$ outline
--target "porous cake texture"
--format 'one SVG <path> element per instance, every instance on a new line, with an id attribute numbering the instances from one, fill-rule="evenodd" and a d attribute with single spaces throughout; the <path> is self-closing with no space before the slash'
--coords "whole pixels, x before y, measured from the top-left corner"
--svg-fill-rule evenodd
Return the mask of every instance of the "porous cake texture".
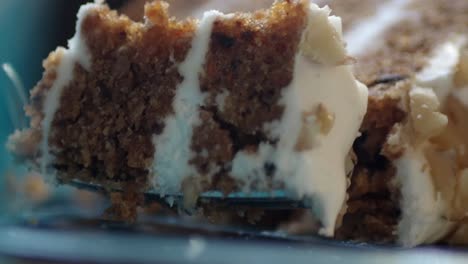
<path id="1" fill-rule="evenodd" d="M 198 194 L 206 190 L 220 190 L 224 192 L 285 189 L 298 199 L 303 199 L 311 205 L 312 211 L 293 210 L 281 214 L 268 212 L 249 211 L 259 224 L 287 226 L 345 240 L 397 243 L 406 246 L 440 242 L 467 244 L 466 214 L 468 210 L 468 50 L 467 46 L 468 2 L 463 0 L 446 1 L 432 0 L 320 0 L 317 4 L 331 6 L 322 8 L 305 0 L 275 1 L 271 8 L 249 13 L 224 14 L 217 11 L 200 12 L 200 7 L 176 8 L 175 13 L 191 13 L 200 19 L 177 20 L 169 16 L 167 3 L 159 2 L 146 3 L 144 22 L 135 22 L 101 4 L 89 4 L 82 7 L 78 15 L 77 30 L 67 49 L 59 48 L 46 59 L 44 77 L 33 90 L 27 113 L 31 118 L 31 128 L 12 135 L 9 146 L 15 153 L 30 160 L 45 174 L 56 175 L 60 181 L 80 180 L 125 189 L 129 194 L 114 199 L 122 215 L 132 215 L 142 192 L 149 189 L 164 194 L 183 192 L 189 200 L 196 200 Z M 204 211 L 207 218 L 228 219 L 233 213 L 207 205 Z M 224 7 L 231 10 L 235 4 L 242 10 L 267 5 L 272 1 L 265 0 L 249 4 L 244 0 Z M 217 2 L 200 1 L 206 6 L 216 6 Z M 130 7 L 141 8 L 140 0 Z"/>
<path id="2" fill-rule="evenodd" d="M 44 175 L 55 175 L 60 182 L 79 180 L 112 188 L 121 188 L 133 197 L 149 189 L 165 195 L 182 192 L 195 199 L 198 193 L 206 190 L 241 191 L 285 189 L 300 199 L 310 200 L 321 223 L 320 233 L 331 237 L 346 199 L 347 177 L 352 169 L 349 165 L 350 151 L 367 108 L 367 88 L 354 79 L 349 65 L 352 61 L 345 51 L 340 18 L 330 15 L 331 10 L 300 0 L 276 1 L 271 8 L 250 13 L 223 14 L 217 11 L 206 11 L 201 19 L 177 20 L 169 16 L 167 3 L 156 1 L 145 5 L 145 22 L 135 22 L 111 10 L 104 4 L 86 4 L 79 10 L 76 34 L 70 41 L 67 49 L 59 48 L 46 59 L 44 77 L 33 90 L 27 113 L 32 119 L 31 128 L 14 134 L 10 141 L 11 149 L 33 161 Z"/>

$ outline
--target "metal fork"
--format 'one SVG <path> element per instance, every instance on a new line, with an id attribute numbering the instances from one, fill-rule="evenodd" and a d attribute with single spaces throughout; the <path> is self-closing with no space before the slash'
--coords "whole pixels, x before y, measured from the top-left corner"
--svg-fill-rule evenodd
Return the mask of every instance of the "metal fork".
<path id="1" fill-rule="evenodd" d="M 15 129 L 21 129 L 27 127 L 27 119 L 24 113 L 23 107 L 27 104 L 27 97 L 25 89 L 23 84 L 18 74 L 12 65 L 8 63 L 4 63 L 1 65 L 6 77 L 12 82 L 12 87 L 5 87 L 4 90 L 6 94 L 6 110 L 10 118 L 10 122 Z"/>
<path id="2" fill-rule="evenodd" d="M 304 201 L 291 198 L 294 197 L 283 190 L 273 190 L 268 192 L 264 191 L 255 191 L 247 193 L 243 192 L 235 192 L 225 195 L 220 191 L 214 190 L 201 193 L 198 199 L 198 204 L 212 204 L 221 205 L 224 207 L 253 207 L 271 210 L 279 210 L 305 208 L 310 208 Z M 174 204 L 183 204 L 183 194 L 179 193 L 167 194 L 163 195 L 153 190 L 150 190 L 144 193 L 145 202 L 159 202 L 168 204 L 171 206 Z M 104 193 L 109 192 L 109 189 L 98 184 L 88 183 L 77 180 L 73 180 L 66 184 L 68 184 L 76 188 L 96 192 L 100 192 Z M 112 189 L 111 192 L 123 192 L 119 189 Z"/>
<path id="3" fill-rule="evenodd" d="M 202 193 L 199 197 L 198 203 L 210 203 L 224 206 L 253 207 L 267 209 L 276 209 L 280 210 L 285 209 L 306 208 L 310 207 L 304 201 L 296 199 L 284 190 L 275 190 L 267 192 L 263 191 L 255 191 L 247 193 L 243 192 L 236 192 L 225 195 L 222 192 L 215 190 Z M 23 109 L 27 102 L 27 94 L 21 81 L 18 74 L 10 64 L 4 62 L 2 69 L 13 85 L 5 89 L 7 96 L 7 109 L 12 125 L 15 129 L 22 129 L 27 127 L 27 119 L 24 113 Z M 163 195 L 153 190 L 144 193 L 146 202 L 162 202 L 170 205 L 174 204 L 182 203 L 183 199 L 183 193 L 167 194 Z M 96 192 L 109 192 L 109 189 L 97 184 L 75 180 L 65 183 L 76 188 Z M 112 188 L 111 192 L 121 192 L 122 190 Z"/>

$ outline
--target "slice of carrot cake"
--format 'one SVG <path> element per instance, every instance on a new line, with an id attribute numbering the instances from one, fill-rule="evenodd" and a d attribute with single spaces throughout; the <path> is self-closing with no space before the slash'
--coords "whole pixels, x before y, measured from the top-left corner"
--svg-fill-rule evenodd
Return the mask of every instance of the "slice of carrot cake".
<path id="1" fill-rule="evenodd" d="M 144 22 L 135 22 L 110 10 L 106 5 L 90 4 L 83 6 L 78 15 L 77 30 L 67 49 L 60 48 L 51 54 L 44 64 L 46 70 L 43 78 L 33 90 L 27 113 L 31 118 L 31 128 L 11 135 L 10 149 L 28 160 L 45 175 L 52 175 L 61 182 L 79 180 L 138 193 L 150 190 L 165 194 L 182 192 L 192 197 L 206 190 L 220 190 L 224 192 L 284 189 L 312 204 L 313 219 L 300 217 L 312 225 L 318 220 L 320 227 L 313 232 L 341 239 L 374 242 L 394 242 L 406 246 L 440 242 L 467 243 L 468 181 L 468 51 L 467 46 L 468 2 L 461 0 L 450 1 L 426 0 L 320 0 L 321 5 L 328 4 L 343 20 L 330 14 L 330 9 L 297 0 L 276 1 L 270 9 L 249 13 L 225 14 L 212 10 L 200 15 L 200 7 L 178 12 L 194 14 L 199 20 L 169 18 L 167 5 L 161 2 L 146 3 Z M 244 10 L 269 1 L 250 3 L 239 1 L 226 9 L 233 9 L 237 5 Z"/>
<path id="2" fill-rule="evenodd" d="M 58 48 L 44 62 L 44 77 L 33 90 L 27 112 L 31 119 L 31 128 L 17 132 L 10 138 L 10 149 L 32 161 L 45 175 L 56 177 L 60 181 L 80 180 L 111 187 L 129 188 L 142 192 L 151 189 L 164 195 L 181 192 L 193 194 L 208 190 L 221 190 L 226 193 L 238 190 L 245 191 L 284 188 L 299 198 L 309 200 L 321 225 L 320 234 L 333 236 L 337 219 L 346 201 L 347 176 L 353 168 L 346 165 L 367 108 L 367 88 L 354 78 L 342 38 L 341 19 L 330 15 L 330 9 L 319 7 L 306 1 L 276 1 L 270 9 L 249 13 L 224 14 L 216 11 L 206 12 L 200 20 L 177 20 L 170 17 L 165 2 L 155 2 L 145 5 L 145 22 L 135 22 L 112 11 L 105 4 L 87 4 L 80 8 L 75 36 L 69 42 L 68 48 Z"/>

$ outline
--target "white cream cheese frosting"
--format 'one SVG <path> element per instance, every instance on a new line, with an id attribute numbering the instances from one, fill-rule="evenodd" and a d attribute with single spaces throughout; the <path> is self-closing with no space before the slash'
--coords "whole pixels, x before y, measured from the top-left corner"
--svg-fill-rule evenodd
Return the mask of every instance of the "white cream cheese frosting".
<path id="1" fill-rule="evenodd" d="M 40 148 L 41 154 L 40 168 L 43 175 L 47 175 L 47 167 L 51 161 L 52 158 L 50 152 L 48 139 L 49 139 L 50 132 L 53 119 L 59 107 L 61 97 L 63 90 L 73 78 L 75 65 L 78 63 L 86 70 L 90 70 L 91 64 L 91 56 L 88 50 L 86 42 L 82 37 L 81 32 L 82 23 L 84 19 L 89 13 L 92 10 L 99 7 L 99 4 L 90 3 L 82 6 L 81 7 L 77 15 L 78 20 L 76 24 L 75 35 L 68 42 L 68 49 L 60 48 L 56 51 L 62 53 L 61 59 L 57 71 L 57 77 L 49 91 L 45 100 L 43 109 L 44 117 L 42 124 L 42 140 Z"/>
<path id="2" fill-rule="evenodd" d="M 347 156 L 356 137 L 367 108 L 367 87 L 356 82 L 350 71 L 349 66 L 339 66 L 332 68 L 325 67 L 311 63 L 305 57 L 297 57 L 295 76 L 300 76 L 293 82 L 288 100 L 288 111 L 296 118 L 295 122 L 302 118 L 302 113 L 310 111 L 310 108 L 321 104 L 326 107 L 328 112 L 334 116 L 334 123 L 329 133 L 318 133 L 311 131 L 312 148 L 289 155 L 283 150 L 294 147 L 292 140 L 295 131 L 291 127 L 299 128 L 300 124 L 294 124 L 290 127 L 284 126 L 284 130 L 278 146 L 281 151 L 278 158 L 278 163 L 283 164 L 295 170 L 294 176 L 290 180 L 286 170 L 281 175 L 289 188 L 295 191 L 298 195 L 313 199 L 312 203 L 317 216 L 321 220 L 323 227 L 320 231 L 321 235 L 332 236 L 335 228 L 335 222 L 345 202 L 347 185 L 345 165 Z M 314 116 L 309 122 L 314 122 L 313 126 L 321 127 L 320 120 Z M 309 89 L 312 83 L 314 88 Z"/>
<path id="3" fill-rule="evenodd" d="M 430 167 L 424 153 L 425 145 L 417 149 L 407 148 L 404 155 L 394 162 L 398 172 L 397 179 L 401 185 L 401 192 L 403 197 L 401 206 L 402 210 L 402 217 L 398 225 L 398 242 L 404 246 L 411 247 L 427 243 L 432 243 L 437 241 L 445 235 L 453 227 L 453 223 L 444 218 L 443 214 L 445 210 L 445 202 L 441 199 L 440 194 L 435 189 L 430 172 Z"/>
<path id="4" fill-rule="evenodd" d="M 450 37 L 440 45 L 436 46 L 428 59 L 427 65 L 415 76 L 415 84 L 409 91 L 409 99 L 408 113 L 410 121 L 411 129 L 397 129 L 389 138 L 387 144 L 394 145 L 400 144 L 404 149 L 403 155 L 393 162 L 397 170 L 396 177 L 401 189 L 402 198 L 401 203 L 402 217 L 399 223 L 397 232 L 399 243 L 405 246 L 413 246 L 430 243 L 437 241 L 453 230 L 454 223 L 449 220 L 446 212 L 450 211 L 450 201 L 445 200 L 440 190 L 441 186 L 436 185 L 434 173 L 427 155 L 428 151 L 437 151 L 437 142 L 430 142 L 430 138 L 443 132 L 447 124 L 448 120 L 446 116 L 440 112 L 449 96 L 454 96 L 458 98 L 463 98 L 464 89 L 455 87 L 455 79 L 460 63 L 462 51 L 466 44 L 466 37 L 456 35 Z M 401 137 L 412 138 L 411 142 L 396 139 Z M 448 179 L 442 184 L 449 185 L 448 178 L 457 176 L 454 175 L 445 175 Z"/>
<path id="5" fill-rule="evenodd" d="M 173 100 L 174 115 L 169 116 L 165 122 L 165 127 L 162 134 L 153 137 L 156 151 L 153 162 L 152 171 L 154 175 L 153 182 L 153 187 L 163 195 L 176 193 L 180 191 L 182 182 L 186 177 L 195 176 L 196 170 L 189 162 L 194 155 L 190 149 L 193 131 L 193 128 L 200 123 L 199 114 L 199 108 L 202 104 L 204 100 L 204 96 L 201 92 L 199 78 L 203 68 L 214 21 L 224 15 L 216 11 L 210 11 L 205 13 L 203 17 L 199 23 L 198 28 L 193 39 L 191 48 L 185 60 L 179 66 L 179 72 L 183 77 L 183 82 L 177 86 L 175 99 Z"/>
<path id="6" fill-rule="evenodd" d="M 401 209 L 402 215 L 397 228 L 397 237 L 400 244 L 410 247 L 425 243 L 435 242 L 447 233 L 454 224 L 444 218 L 446 207 L 445 201 L 440 196 L 433 181 L 432 166 L 426 156 L 426 152 L 434 148 L 429 139 L 441 133 L 447 124 L 447 117 L 439 112 L 440 105 L 436 96 L 432 89 L 423 88 L 415 86 L 408 91 L 408 103 L 407 107 L 408 117 L 405 123 L 396 125 L 387 141 L 387 147 L 397 149 L 403 154 L 392 162 L 396 169 L 396 182 L 400 186 L 401 198 Z"/>
<path id="7" fill-rule="evenodd" d="M 274 125 L 270 134 L 278 136 L 279 141 L 276 147 L 266 144 L 260 146 L 257 154 L 239 152 L 234 159 L 231 173 L 236 179 L 251 181 L 260 176 L 264 162 L 272 162 L 277 166 L 274 179 L 285 183 L 288 190 L 299 197 L 310 201 L 316 216 L 321 222 L 320 234 L 327 236 L 333 235 L 337 218 L 345 202 L 347 185 L 345 169 L 346 158 L 356 137 L 367 108 L 367 88 L 353 77 L 350 66 L 344 64 L 346 59 L 341 36 L 341 21 L 335 17 L 329 17 L 330 10 L 311 4 L 309 11 L 309 24 L 304 32 L 301 48 L 296 57 L 293 82 L 284 91 L 282 102 L 285 107 L 285 112 L 279 124 Z"/>

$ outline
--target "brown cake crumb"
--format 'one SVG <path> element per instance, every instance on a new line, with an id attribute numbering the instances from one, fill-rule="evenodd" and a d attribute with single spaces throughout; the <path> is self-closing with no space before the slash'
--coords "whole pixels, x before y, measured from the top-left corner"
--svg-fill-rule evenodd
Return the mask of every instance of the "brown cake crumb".
<path id="1" fill-rule="evenodd" d="M 51 156 L 51 167 L 56 170 L 59 183 L 68 183 L 74 180 L 105 186 L 109 191 L 122 190 L 124 194 L 112 194 L 114 206 L 108 211 L 115 216 L 133 219 L 141 202 L 138 195 L 150 188 L 150 179 L 154 176 L 151 168 L 157 148 L 153 139 L 163 132 L 167 118 L 174 114 L 173 103 L 177 87 L 183 80 L 178 67 L 186 58 L 198 25 L 193 19 L 177 20 L 169 16 L 167 3 L 155 1 L 145 6 L 145 22 L 135 22 L 103 5 L 91 8 L 82 19 L 79 33 L 87 48 L 91 59 L 89 67 L 76 62 L 72 69 L 73 77 L 63 88 L 58 107 L 51 124 L 49 135 L 42 135 L 41 123 L 44 118 L 43 108 L 46 96 L 57 78 L 57 71 L 67 50 L 60 48 L 53 52 L 44 63 L 45 71 L 43 78 L 33 90 L 28 113 L 32 118 L 31 130 L 19 132 L 16 142 L 17 146 L 28 145 L 31 149 L 22 149 L 17 153 L 37 162 L 44 154 L 37 150 L 44 136 L 48 136 L 47 140 Z M 293 77 L 294 61 L 307 19 L 307 0 L 285 0 L 276 2 L 271 8 L 251 13 L 236 13 L 231 16 L 222 16 L 215 20 L 209 41 L 209 47 L 200 77 L 201 90 L 207 97 L 198 110 L 201 124 L 194 127 L 190 148 L 194 154 L 189 162 L 198 170 L 197 175 L 187 175 L 199 178 L 200 190 L 219 189 L 226 193 L 236 190 L 238 184 L 228 173 L 234 155 L 241 150 L 255 153 L 258 145 L 262 142 L 275 145 L 277 140 L 264 131 L 265 124 L 281 119 L 284 106 L 279 103 L 283 88 L 288 87 Z M 266 174 L 272 174 L 276 168 L 270 164 L 265 164 Z"/>
<path id="2" fill-rule="evenodd" d="M 268 137 L 263 129 L 265 124 L 280 119 L 284 108 L 278 103 L 281 97 L 282 90 L 292 81 L 294 60 L 306 21 L 305 1 L 278 1 L 270 9 L 262 10 L 252 13 L 237 13 L 231 18 L 221 18 L 214 21 L 209 47 L 201 80 L 201 91 L 207 93 L 207 98 L 201 116 L 204 121 L 200 127 L 196 127 L 192 147 L 196 152 L 196 156 L 193 160 L 197 165 L 201 173 L 206 173 L 210 166 L 219 166 L 231 160 L 238 151 L 255 148 L 261 142 L 269 142 L 274 143 L 276 139 Z M 233 181 L 226 173 L 230 167 L 220 167 L 218 173 L 213 173 L 213 185 L 225 191 L 235 188 Z M 222 105 L 219 104 L 222 96 Z"/>
<path id="3" fill-rule="evenodd" d="M 128 222 L 136 222 L 138 215 L 138 210 L 144 203 L 144 198 L 138 185 L 127 185 L 123 192 L 112 192 L 109 194 L 111 202 L 111 206 L 105 211 L 104 216 L 109 219 L 116 220 L 124 220 Z"/>
<path id="4" fill-rule="evenodd" d="M 210 170 L 216 170 L 219 172 L 224 164 L 232 160 L 233 156 L 233 148 L 229 130 L 219 124 L 215 119 L 214 115 L 210 112 L 202 110 L 200 113 L 200 118 L 203 125 L 194 129 L 194 139 L 192 143 L 192 148 L 194 152 L 199 154 L 191 162 L 197 165 L 198 171 L 202 174 L 209 174 Z"/>
<path id="5" fill-rule="evenodd" d="M 167 6 L 156 2 L 146 6 L 147 17 L 151 20 L 158 20 L 151 27 L 134 22 L 123 16 L 119 16 L 114 12 L 103 6 L 95 10 L 84 19 L 81 32 L 86 42 L 92 57 L 92 67 L 89 72 L 77 64 L 74 71 L 74 79 L 64 90 L 61 99 L 61 104 L 52 124 L 52 131 L 49 140 L 55 155 L 59 158 L 54 162 L 61 178 L 80 178 L 97 182 L 113 181 L 118 182 L 132 182 L 142 185 L 146 184 L 148 173 L 147 169 L 152 162 L 154 151 L 152 136 L 161 133 L 164 127 L 164 118 L 172 112 L 172 101 L 175 89 L 182 79 L 175 66 L 184 59 L 189 49 L 195 26 L 193 21 L 176 21 L 168 17 Z"/>
<path id="6" fill-rule="evenodd" d="M 335 231 L 338 239 L 363 241 L 384 242 L 396 242 L 395 231 L 400 215 L 399 196 L 399 188 L 394 183 L 394 178 L 396 174 L 396 170 L 391 161 L 394 157 L 385 156 L 382 151 L 388 136 L 395 124 L 402 122 L 407 117 L 407 113 L 401 107 L 401 102 L 406 94 L 411 83 L 407 81 L 400 81 L 395 84 L 391 83 L 385 83 L 375 86 L 370 92 L 367 114 L 361 127 L 361 136 L 356 139 L 353 148 L 357 158 L 357 163 L 351 176 L 351 183 L 348 189 L 348 196 L 347 209 L 341 226 Z"/>
<path id="7" fill-rule="evenodd" d="M 214 22 L 210 45 L 205 64 L 205 73 L 201 79 L 201 92 L 209 92 L 207 107 L 216 107 L 216 96 L 227 90 L 230 94 L 225 98 L 224 107 L 219 113 L 220 118 L 236 127 L 243 132 L 249 134 L 254 134 L 262 131 L 263 124 L 276 120 L 282 115 L 283 107 L 278 104 L 282 89 L 291 82 L 295 55 L 306 20 L 304 3 L 292 1 L 279 1 L 270 9 L 249 14 L 237 14 L 231 19 L 221 19 Z"/>

